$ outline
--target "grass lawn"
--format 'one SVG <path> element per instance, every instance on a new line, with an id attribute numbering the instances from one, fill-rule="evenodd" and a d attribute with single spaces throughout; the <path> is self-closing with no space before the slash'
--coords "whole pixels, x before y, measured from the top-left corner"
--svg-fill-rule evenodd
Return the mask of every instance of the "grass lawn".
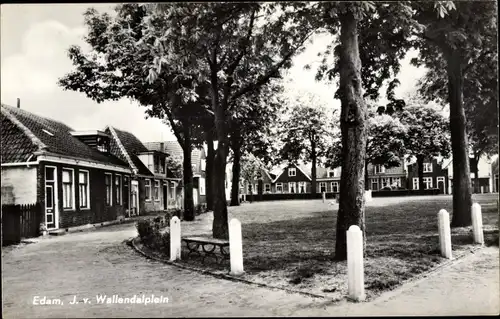
<path id="1" fill-rule="evenodd" d="M 335 241 L 336 218 L 338 205 L 331 205 L 318 200 L 290 200 L 271 202 L 257 202 L 230 208 L 230 215 L 242 222 L 245 279 L 277 286 L 313 293 L 327 294 L 333 298 L 343 298 L 347 293 L 347 262 L 337 262 L 333 260 Z M 367 244 L 365 258 L 365 286 L 368 297 L 373 297 L 382 291 L 392 289 L 411 277 L 428 270 L 446 260 L 439 255 L 439 244 L 437 224 L 437 213 L 442 208 L 452 213 L 452 203 L 451 196 L 422 196 L 420 197 L 388 198 L 376 198 L 366 206 L 366 228 Z M 474 200 L 482 205 L 486 245 L 498 245 L 498 215 L 497 204 L 498 194 L 474 195 Z M 454 257 L 465 254 L 473 247 L 471 229 L 469 228 L 452 229 L 452 246 Z M 207 263 L 202 267 L 211 268 L 215 271 L 227 271 L 229 264 L 219 265 Z M 188 259 L 184 258 L 183 263 L 201 265 L 195 256 Z"/>

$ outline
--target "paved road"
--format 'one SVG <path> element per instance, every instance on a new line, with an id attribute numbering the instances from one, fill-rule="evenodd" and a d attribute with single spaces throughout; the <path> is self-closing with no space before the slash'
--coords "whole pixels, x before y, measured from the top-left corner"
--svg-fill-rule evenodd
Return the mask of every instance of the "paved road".
<path id="1" fill-rule="evenodd" d="M 346 303 L 334 304 L 321 299 L 224 280 L 147 260 L 124 244 L 124 240 L 136 235 L 135 226 L 128 224 L 108 227 L 95 231 L 48 238 L 14 249 L 2 250 L 3 304 L 3 318 L 91 317 L 173 317 L 188 316 L 199 317 L 222 316 L 286 316 L 299 315 L 304 316 L 317 315 L 338 316 L 368 314 L 446 314 L 493 313 L 498 312 L 498 248 L 489 248 L 461 263 L 443 270 L 436 275 L 416 285 L 404 288 L 394 293 L 392 297 L 382 297 L 374 302 L 361 304 Z M 170 302 L 162 304 L 98 304 L 95 295 L 130 297 L 142 294 L 168 297 Z M 62 300 L 63 305 L 33 305 L 34 297 Z M 79 304 L 70 304 L 75 295 Z M 86 297 L 90 303 L 83 302 Z"/>

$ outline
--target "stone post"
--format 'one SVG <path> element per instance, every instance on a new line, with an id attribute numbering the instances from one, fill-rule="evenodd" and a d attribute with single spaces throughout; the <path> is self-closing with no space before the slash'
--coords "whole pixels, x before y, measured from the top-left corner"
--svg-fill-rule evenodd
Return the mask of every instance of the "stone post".
<path id="1" fill-rule="evenodd" d="M 179 217 L 175 216 L 171 218 L 170 223 L 170 260 L 173 261 L 177 260 L 177 259 L 181 260 L 181 227 Z"/>
<path id="2" fill-rule="evenodd" d="M 480 244 L 484 244 L 484 236 L 483 229 L 482 216 L 481 207 L 478 203 L 474 203 L 472 206 L 472 225 L 473 231 L 474 243 Z"/>
<path id="3" fill-rule="evenodd" d="M 230 274 L 235 275 L 239 275 L 244 273 L 243 262 L 242 241 L 241 222 L 238 220 L 233 218 L 229 223 L 229 231 L 230 253 L 230 261 L 231 269 Z"/>
<path id="4" fill-rule="evenodd" d="M 444 258 L 452 259 L 451 233 L 450 227 L 449 214 L 445 209 L 441 209 L 438 214 L 438 228 L 439 232 L 440 248 L 441 254 Z"/>
<path id="5" fill-rule="evenodd" d="M 352 225 L 347 232 L 347 253 L 348 275 L 348 298 L 357 301 L 361 301 L 365 299 L 364 282 L 363 250 L 363 234 L 360 228 L 356 225 Z"/>
<path id="6" fill-rule="evenodd" d="M 372 190 L 366 190 L 365 193 L 365 202 L 371 202 L 372 200 Z"/>

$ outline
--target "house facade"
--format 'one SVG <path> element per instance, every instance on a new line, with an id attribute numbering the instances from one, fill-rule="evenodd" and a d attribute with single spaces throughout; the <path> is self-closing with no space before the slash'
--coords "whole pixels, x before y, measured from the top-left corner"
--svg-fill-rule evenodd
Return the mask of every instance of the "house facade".
<path id="1" fill-rule="evenodd" d="M 283 170 L 275 179 L 272 184 L 274 184 L 274 189 L 271 184 L 271 188 L 274 192 L 273 193 L 311 193 L 311 184 L 312 180 L 308 173 L 302 170 L 302 168 L 295 164 L 289 163 Z"/>
<path id="2" fill-rule="evenodd" d="M 491 188 L 492 192 L 498 193 L 499 191 L 499 176 L 498 159 L 498 155 L 496 155 L 492 162 L 490 166 L 491 175 L 490 182 L 492 186 Z"/>
<path id="3" fill-rule="evenodd" d="M 367 165 L 368 177 L 368 189 L 373 191 L 377 191 L 389 186 L 394 187 L 407 187 L 407 179 L 404 161 L 404 159 L 401 159 L 401 163 L 399 166 L 390 168 L 385 168 L 384 165 L 377 165 L 369 164 Z"/>
<path id="4" fill-rule="evenodd" d="M 475 187 L 476 180 L 475 175 L 472 168 L 476 165 L 474 158 L 470 157 L 470 162 L 471 174 L 470 172 L 472 191 L 477 190 L 478 193 L 488 193 L 498 191 L 498 165 L 496 168 L 496 174 L 494 171 L 495 166 L 493 165 L 495 161 L 498 161 L 498 155 L 490 157 L 486 156 L 481 156 L 478 161 L 477 165 L 478 169 L 478 188 Z M 452 165 L 453 158 L 451 157 L 443 162 L 443 169 L 447 171 L 448 178 L 450 182 L 448 188 L 448 194 L 452 194 L 453 180 L 453 163 Z M 497 177 L 495 182 L 495 173 Z"/>
<path id="5" fill-rule="evenodd" d="M 240 197 L 244 195 L 253 195 L 270 194 L 275 192 L 275 188 L 274 179 L 277 177 L 266 169 L 262 168 L 259 171 L 253 181 L 240 180 L 240 189 L 239 191 Z"/>
<path id="6" fill-rule="evenodd" d="M 440 190 L 440 194 L 449 194 L 450 183 L 447 169 L 442 167 L 442 162 L 437 158 L 433 158 L 424 160 L 423 167 L 423 180 L 425 189 L 433 189 L 437 188 Z M 417 162 L 408 165 L 408 189 L 415 190 L 419 190 L 419 175 L 418 171 L 419 167 Z"/>
<path id="7" fill-rule="evenodd" d="M 1 104 L 1 119 L 2 123 L 1 136 L 2 143 L 1 152 L 1 196 L 2 204 L 32 204 L 38 202 L 42 208 L 43 220 L 48 230 L 62 229 L 87 224 L 115 220 L 126 215 L 130 207 L 129 197 L 131 172 L 126 162 L 113 155 L 110 150 L 110 137 L 104 132 L 96 131 L 89 134 L 82 134 L 59 122 L 33 114 L 28 111 Z"/>

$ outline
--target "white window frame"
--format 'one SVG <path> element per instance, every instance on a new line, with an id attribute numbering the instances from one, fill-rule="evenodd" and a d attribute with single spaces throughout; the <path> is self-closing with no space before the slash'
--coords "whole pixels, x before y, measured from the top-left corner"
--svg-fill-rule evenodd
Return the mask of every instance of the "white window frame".
<path id="1" fill-rule="evenodd" d="M 429 173 L 433 172 L 432 162 L 424 162 L 423 165 L 423 173 Z"/>
<path id="2" fill-rule="evenodd" d="M 332 193 L 338 193 L 339 191 L 339 183 L 335 181 L 333 182 L 331 182 L 331 187 Z M 335 186 L 337 189 L 337 191 L 334 190 Z"/>
<path id="3" fill-rule="evenodd" d="M 70 168 L 67 168 L 63 167 L 62 170 L 62 177 L 61 182 L 63 189 L 62 188 L 63 194 L 63 209 L 64 211 L 68 211 L 75 210 L 75 178 L 74 169 Z M 66 171 L 71 171 L 71 191 L 70 196 L 71 202 L 71 206 L 67 207 L 65 205 L 64 201 L 66 196 L 65 192 L 64 173 Z"/>
<path id="4" fill-rule="evenodd" d="M 248 183 L 247 186 L 247 193 L 249 194 L 253 194 L 254 192 L 253 186 L 254 187 L 252 183 Z"/>
<path id="5" fill-rule="evenodd" d="M 394 184 L 396 185 L 394 186 L 401 187 L 401 177 L 394 177 L 393 176 L 391 185 L 395 185 Z"/>
<path id="6" fill-rule="evenodd" d="M 433 178 L 431 177 L 424 177 L 423 180 L 425 187 L 425 189 L 432 189 L 433 187 Z"/>
<path id="7" fill-rule="evenodd" d="M 154 182 L 154 192 L 153 197 L 155 202 L 159 202 L 160 200 L 160 189 L 161 185 L 160 181 L 155 179 Z"/>
<path id="8" fill-rule="evenodd" d="M 296 194 L 297 192 L 297 183 L 295 182 L 288 182 L 288 193 L 292 193 Z M 293 184 L 294 188 L 293 186 L 294 192 L 291 192 L 292 187 L 291 187 Z"/>
<path id="9" fill-rule="evenodd" d="M 325 192 L 326 194 L 327 190 L 327 186 L 326 182 L 320 182 L 319 185 L 320 192 Z M 324 188 L 324 190 L 321 189 Z"/>
<path id="10" fill-rule="evenodd" d="M 152 201 L 153 196 L 152 192 L 151 181 L 150 179 L 145 179 L 145 201 L 149 202 Z M 148 188 L 149 190 L 149 200 L 147 196 L 148 192 Z"/>
<path id="11" fill-rule="evenodd" d="M 254 185 L 255 193 L 258 194 L 258 188 L 259 190 L 258 186 L 258 183 L 255 183 Z"/>
<path id="12" fill-rule="evenodd" d="M 381 180 L 381 188 L 389 186 L 391 186 L 391 181 L 389 177 L 382 177 Z"/>
<path id="13" fill-rule="evenodd" d="M 302 185 L 304 189 L 304 192 L 303 193 L 307 193 L 307 190 L 306 183 L 302 181 L 303 182 L 299 182 L 298 184 L 298 188 L 297 189 L 298 193 L 302 193 L 303 192 L 300 192 Z"/>
<path id="14" fill-rule="evenodd" d="M 79 207 L 81 210 L 90 209 L 90 174 L 88 170 L 85 170 L 79 169 L 78 183 L 79 189 L 79 195 L 80 193 L 80 173 L 82 173 L 86 174 L 87 179 L 86 196 L 87 197 L 86 206 L 81 206 L 81 196 L 79 196 Z"/>
<path id="15" fill-rule="evenodd" d="M 206 195 L 205 188 L 205 178 L 201 177 L 199 179 L 199 190 L 200 194 L 198 194 L 203 196 Z"/>
<path id="16" fill-rule="evenodd" d="M 283 183 L 276 183 L 276 193 L 283 193 Z"/>
<path id="17" fill-rule="evenodd" d="M 375 190 L 374 189 L 373 185 L 375 184 L 377 185 L 376 189 L 377 188 L 376 190 L 378 191 L 380 189 L 379 184 L 379 179 L 377 178 L 372 178 L 370 182 L 370 184 L 371 190 Z"/>
<path id="18" fill-rule="evenodd" d="M 118 202 L 114 202 L 116 203 L 114 204 L 120 205 L 122 204 L 123 186 L 122 174 L 115 174 L 114 186 L 115 190 L 115 201 L 118 199 Z M 116 192 L 116 189 L 118 185 L 118 192 Z M 117 181 L 119 181 L 119 183 L 117 186 Z"/>
<path id="19" fill-rule="evenodd" d="M 412 180 L 412 185 L 414 190 L 419 190 L 419 178 L 417 177 L 413 177 Z"/>
<path id="20" fill-rule="evenodd" d="M 264 192 L 267 193 L 271 193 L 271 184 L 269 183 L 265 183 L 264 186 Z"/>
<path id="21" fill-rule="evenodd" d="M 207 160 L 203 159 L 201 161 L 201 171 L 206 171 L 206 161 Z"/>
<path id="22" fill-rule="evenodd" d="M 290 168 L 288 168 L 288 175 L 289 177 L 293 177 L 296 176 L 296 168 L 292 167 Z"/>
<path id="23" fill-rule="evenodd" d="M 375 174 L 384 174 L 385 172 L 385 166 L 381 164 L 376 164 L 374 168 Z"/>
<path id="24" fill-rule="evenodd" d="M 111 173 L 105 173 L 105 192 L 106 190 L 105 205 L 108 206 L 112 206 L 113 204 L 113 190 L 114 186 L 113 179 L 113 174 Z M 109 184 L 110 190 L 110 199 L 108 204 L 107 197 L 107 186 L 109 185 L 106 185 L 106 176 L 109 176 L 110 178 L 110 186 Z"/>

